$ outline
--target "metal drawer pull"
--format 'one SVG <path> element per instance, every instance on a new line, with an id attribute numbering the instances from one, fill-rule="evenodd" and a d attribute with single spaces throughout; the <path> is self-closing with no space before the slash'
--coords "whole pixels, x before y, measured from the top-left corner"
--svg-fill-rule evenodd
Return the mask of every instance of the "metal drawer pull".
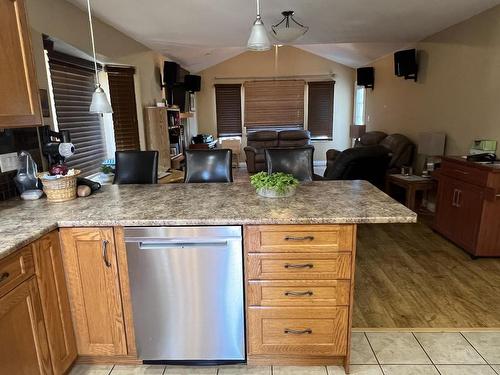
<path id="1" fill-rule="evenodd" d="M 283 294 L 286 296 L 313 296 L 313 292 L 311 291 L 287 291 Z"/>
<path id="2" fill-rule="evenodd" d="M 2 282 L 6 280 L 10 275 L 8 272 L 3 272 L 0 276 L 0 282 Z"/>
<path id="3" fill-rule="evenodd" d="M 298 335 L 307 334 L 312 334 L 312 329 L 296 330 L 285 328 L 284 331 L 285 334 L 294 334 Z"/>
<path id="4" fill-rule="evenodd" d="M 111 267 L 111 263 L 108 259 L 107 250 L 107 246 L 109 242 L 110 241 L 104 240 L 102 240 L 102 254 L 103 260 L 106 266 L 106 267 L 110 268 Z"/>
<path id="5" fill-rule="evenodd" d="M 284 268 L 288 269 L 292 268 L 293 269 L 298 269 L 307 268 L 311 269 L 315 266 L 312 264 L 288 264 L 288 263 L 284 265 Z"/>
<path id="6" fill-rule="evenodd" d="M 297 237 L 287 236 L 285 238 L 286 241 L 312 241 L 314 240 L 314 236 Z"/>

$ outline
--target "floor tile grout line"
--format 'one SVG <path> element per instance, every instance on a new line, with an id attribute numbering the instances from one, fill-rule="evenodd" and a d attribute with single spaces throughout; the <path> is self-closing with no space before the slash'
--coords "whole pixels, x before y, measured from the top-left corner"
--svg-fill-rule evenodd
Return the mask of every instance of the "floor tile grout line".
<path id="1" fill-rule="evenodd" d="M 486 364 L 490 365 L 491 368 L 491 366 L 490 364 L 483 356 L 474 346 L 465 336 L 462 332 L 458 332 L 473 349 L 483 360 L 485 363 Z"/>
<path id="2" fill-rule="evenodd" d="M 109 375 L 111 375 L 114 369 L 115 365 L 116 364 L 113 364 L 108 374 Z"/>
<path id="3" fill-rule="evenodd" d="M 411 332 L 411 333 L 419 345 L 426 355 L 430 361 L 432 365 L 434 365 L 437 370 L 436 362 L 435 364 L 429 353 L 426 351 L 421 342 L 420 342 L 415 334 L 415 332 Z M 439 373 L 439 370 L 438 371 Z"/>
<path id="4" fill-rule="evenodd" d="M 381 368 L 381 364 L 376 354 L 368 337 L 366 332 L 363 332 L 364 335 L 374 356 L 376 360 L 376 361 L 380 368 Z"/>

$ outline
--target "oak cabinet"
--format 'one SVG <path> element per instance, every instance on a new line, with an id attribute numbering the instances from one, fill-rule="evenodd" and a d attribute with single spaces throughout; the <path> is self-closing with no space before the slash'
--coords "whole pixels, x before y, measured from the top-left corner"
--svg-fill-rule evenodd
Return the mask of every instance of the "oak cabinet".
<path id="1" fill-rule="evenodd" d="M 349 367 L 353 285 L 356 230 L 355 225 L 245 225 L 245 261 L 247 337 L 248 363 L 253 364 L 280 365 L 310 365 L 343 364 L 347 372 Z"/>
<path id="2" fill-rule="evenodd" d="M 52 366 L 54 374 L 64 374 L 72 364 L 77 356 L 76 343 L 73 328 L 64 272 L 58 232 L 54 231 L 34 243 L 33 248 L 34 261 L 39 292 L 41 297 L 41 304 L 46 328 Z"/>
<path id="3" fill-rule="evenodd" d="M 440 169 L 434 175 L 439 180 L 438 187 L 436 214 L 434 222 L 434 229 L 455 243 L 474 256 L 500 256 L 500 168 L 468 162 L 460 158 L 454 158 L 446 157 L 443 161 Z"/>
<path id="4" fill-rule="evenodd" d="M 62 228 L 60 231 L 64 268 L 66 275 L 72 317 L 75 331 L 78 354 L 85 356 L 108 356 L 127 355 L 126 335 L 117 263 L 117 257 L 113 232 L 112 228 Z"/>
<path id="5" fill-rule="evenodd" d="M 39 95 L 31 49 L 30 34 L 23 0 L 0 0 L 0 44 L 3 51 L 0 55 L 0 128 L 11 128 L 27 126 L 36 126 L 42 124 Z"/>
<path id="6" fill-rule="evenodd" d="M 35 279 L 33 277 L 23 282 L 12 290 L 0 298 L 0 330 L 3 343 L 0 346 L 0 375 L 37 375 L 53 375 L 50 359 L 45 327 L 39 295 Z"/>

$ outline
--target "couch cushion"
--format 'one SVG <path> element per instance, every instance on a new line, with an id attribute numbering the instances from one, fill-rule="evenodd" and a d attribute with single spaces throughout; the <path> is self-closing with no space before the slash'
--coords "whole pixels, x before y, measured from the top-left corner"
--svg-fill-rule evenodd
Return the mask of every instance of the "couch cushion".
<path id="1" fill-rule="evenodd" d="M 305 146 L 310 144 L 310 132 L 306 130 L 286 130 L 278 132 L 278 147 L 286 147 L 284 148 L 293 147 L 298 147 Z"/>
<path id="2" fill-rule="evenodd" d="M 355 147 L 374 145 L 376 145 L 380 143 L 383 139 L 387 137 L 387 134 L 383 132 L 379 131 L 371 131 L 366 133 L 361 136 L 359 141 L 356 141 Z"/>
<path id="3" fill-rule="evenodd" d="M 266 148 L 277 147 L 278 143 L 278 133 L 275 131 L 255 131 L 253 132 L 247 133 L 247 145 L 253 147 L 257 149 L 262 149 Z"/>

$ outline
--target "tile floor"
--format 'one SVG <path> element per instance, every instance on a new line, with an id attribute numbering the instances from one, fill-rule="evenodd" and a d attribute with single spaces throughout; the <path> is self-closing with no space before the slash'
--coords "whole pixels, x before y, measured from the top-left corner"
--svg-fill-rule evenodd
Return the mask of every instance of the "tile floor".
<path id="1" fill-rule="evenodd" d="M 351 375 L 500 375 L 500 332 L 474 332 L 425 333 L 419 332 L 354 332 L 352 340 Z M 333 366 L 300 367 L 278 366 L 233 366 L 207 367 L 149 366 L 128 366 L 76 365 L 71 371 L 69 375 L 199 375 L 344 375 L 344 368 Z"/>

